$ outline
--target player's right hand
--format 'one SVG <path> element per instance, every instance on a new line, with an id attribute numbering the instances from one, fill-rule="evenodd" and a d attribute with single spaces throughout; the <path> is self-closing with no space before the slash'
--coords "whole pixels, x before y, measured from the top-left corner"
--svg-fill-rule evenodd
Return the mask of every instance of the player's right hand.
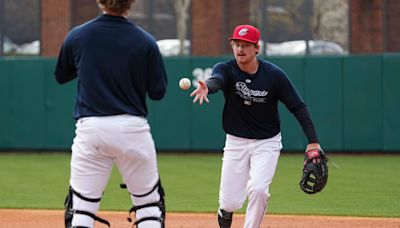
<path id="1" fill-rule="evenodd" d="M 199 80 L 197 89 L 194 90 L 190 95 L 191 97 L 195 96 L 193 100 L 193 103 L 197 103 L 195 102 L 199 101 L 199 104 L 202 105 L 203 101 L 207 101 L 205 102 L 209 103 L 209 101 L 207 97 L 209 91 L 207 86 L 204 80 Z"/>

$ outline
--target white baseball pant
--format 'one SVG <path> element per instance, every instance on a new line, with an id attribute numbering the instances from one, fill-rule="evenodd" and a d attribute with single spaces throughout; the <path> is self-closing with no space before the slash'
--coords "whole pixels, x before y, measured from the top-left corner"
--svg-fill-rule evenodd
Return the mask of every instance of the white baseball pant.
<path id="1" fill-rule="evenodd" d="M 76 136 L 74 139 L 72 147 L 71 170 L 70 184 L 73 189 L 88 198 L 101 198 L 112 171 L 113 163 L 118 168 L 130 193 L 140 195 L 148 192 L 156 185 L 159 178 L 157 165 L 155 145 L 150 132 L 150 128 L 146 118 L 129 115 L 114 115 L 116 116 L 96 117 L 87 117 L 79 119 L 76 124 Z M 82 200 L 79 197 L 73 196 L 73 209 L 88 211 L 94 214 L 99 210 L 100 202 L 95 203 Z M 140 198 L 131 196 L 132 203 L 139 205 L 160 201 L 160 198 L 157 189 L 145 197 Z M 94 224 L 94 220 L 88 216 L 79 214 L 74 214 L 72 222 L 72 226 L 86 226 L 92 228 Z M 137 211 L 136 219 L 153 216 L 157 217 L 161 217 L 161 212 L 158 207 L 148 207 Z M 156 228 L 161 226 L 158 221 L 148 221 L 140 223 L 140 227 L 145 228 Z"/>
<path id="2" fill-rule="evenodd" d="M 259 140 L 257 139 L 247 139 L 227 134 L 223 157 L 219 199 L 220 208 L 229 212 L 233 212 L 241 208 L 247 196 L 248 198 L 248 203 L 244 228 L 258 228 L 261 223 L 267 207 L 269 198 L 269 187 L 272 181 L 276 168 L 282 147 L 281 138 L 281 133 L 271 138 Z"/>

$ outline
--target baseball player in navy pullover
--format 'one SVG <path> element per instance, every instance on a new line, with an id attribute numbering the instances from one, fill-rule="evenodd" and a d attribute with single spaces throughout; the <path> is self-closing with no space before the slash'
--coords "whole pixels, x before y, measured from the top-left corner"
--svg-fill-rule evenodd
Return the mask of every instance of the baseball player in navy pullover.
<path id="1" fill-rule="evenodd" d="M 282 147 L 278 101 L 282 102 L 297 119 L 301 126 L 308 140 L 307 150 L 320 148 L 316 132 L 307 107 L 284 71 L 277 66 L 267 61 L 256 58 L 260 48 L 258 42 L 260 34 L 257 28 L 250 25 L 240 25 L 235 28 L 230 40 L 235 59 L 219 63 L 214 66 L 211 77 L 206 81 L 199 81 L 199 86 L 191 94 L 194 98 L 193 102 L 209 102 L 207 95 L 221 90 L 226 98 L 223 113 L 223 128 L 226 133 L 226 140 L 224 149 L 219 197 L 218 221 L 221 228 L 230 228 L 232 221 L 233 212 L 241 208 L 247 196 L 248 203 L 244 228 L 259 228 L 266 210 L 269 198 L 269 188 L 274 175 Z"/>
<path id="2" fill-rule="evenodd" d="M 70 190 L 65 202 L 65 228 L 76 227 L 93 228 L 95 220 L 108 224 L 107 221 L 96 216 L 99 209 L 101 198 L 110 176 L 114 163 L 119 170 L 131 196 L 131 200 L 135 207 L 130 210 L 136 212 L 136 223 L 139 228 L 160 228 L 164 227 L 165 210 L 163 189 L 160 182 L 157 164 L 155 146 L 146 117 L 148 113 L 146 105 L 146 97 L 155 100 L 161 100 L 166 93 L 167 79 L 162 58 L 154 38 L 149 34 L 128 20 L 128 11 L 134 0 L 96 0 L 104 13 L 96 18 L 72 29 L 66 37 L 60 51 L 55 71 L 56 80 L 62 84 L 77 78 L 77 92 L 75 109 L 73 115 L 76 120 L 76 135 L 73 141 L 71 162 L 70 185 Z"/>

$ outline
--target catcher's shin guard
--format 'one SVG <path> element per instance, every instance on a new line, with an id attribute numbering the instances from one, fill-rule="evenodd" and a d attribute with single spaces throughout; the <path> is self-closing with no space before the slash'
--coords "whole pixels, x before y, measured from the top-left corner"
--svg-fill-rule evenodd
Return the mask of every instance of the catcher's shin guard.
<path id="1" fill-rule="evenodd" d="M 232 223 L 233 212 L 228 212 L 222 209 L 219 209 L 218 212 L 218 221 L 220 228 L 230 228 Z"/>
<path id="2" fill-rule="evenodd" d="M 97 221 L 101 223 L 105 224 L 109 227 L 111 227 L 109 222 L 108 221 L 98 217 L 92 213 L 87 211 L 73 209 L 73 197 L 74 195 L 79 198 L 85 201 L 96 203 L 97 203 L 102 199 L 100 198 L 92 199 L 83 196 L 74 190 L 70 186 L 69 191 L 64 203 L 65 209 L 65 215 L 64 213 L 65 221 L 65 228 L 88 228 L 90 227 L 82 226 L 72 226 L 72 222 L 74 214 L 80 214 L 88 216 Z"/>
<path id="3" fill-rule="evenodd" d="M 147 193 L 140 195 L 131 194 L 132 196 L 137 197 L 144 197 L 149 195 L 153 192 L 158 188 L 157 192 L 158 192 L 160 198 L 158 202 L 147 203 L 147 204 L 133 206 L 130 210 L 129 213 L 128 221 L 132 223 L 132 220 L 130 214 L 135 211 L 135 215 L 138 210 L 149 207 L 157 207 L 160 209 L 161 213 L 161 217 L 152 216 L 148 217 L 144 217 L 139 219 L 134 222 L 134 226 L 138 228 L 140 228 L 139 224 L 142 222 L 152 220 L 160 222 L 161 226 L 161 228 L 165 228 L 165 216 L 166 218 L 165 202 L 164 198 L 165 194 L 160 180 L 159 180 L 152 190 Z"/>

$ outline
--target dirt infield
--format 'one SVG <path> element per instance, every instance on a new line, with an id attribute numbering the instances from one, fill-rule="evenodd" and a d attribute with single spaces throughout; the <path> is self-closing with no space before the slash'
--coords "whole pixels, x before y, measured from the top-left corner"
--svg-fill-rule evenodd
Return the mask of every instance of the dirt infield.
<path id="1" fill-rule="evenodd" d="M 267 215 L 263 223 L 260 228 L 377 228 L 400 228 L 400 218 L 377 218 L 355 217 L 340 217 L 318 216 L 303 216 L 281 215 Z M 0 228 L 63 228 L 63 211 L 47 210 L 18 210 L 0 209 Z M 200 214 L 178 213 L 167 213 L 166 228 L 218 228 L 215 218 L 215 214 Z M 132 226 L 126 221 L 127 212 L 102 212 L 98 214 L 111 222 L 113 228 L 127 228 Z M 239 228 L 243 227 L 244 215 L 235 215 L 232 228 Z M 107 227 L 100 224 L 96 224 L 96 228 Z"/>

